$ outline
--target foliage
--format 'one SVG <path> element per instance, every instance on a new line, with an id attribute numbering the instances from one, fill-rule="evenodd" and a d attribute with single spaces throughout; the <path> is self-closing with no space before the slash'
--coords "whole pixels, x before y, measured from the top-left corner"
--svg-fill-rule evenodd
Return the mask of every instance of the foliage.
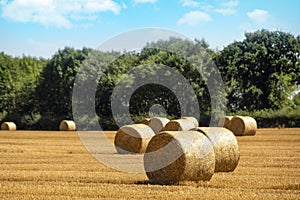
<path id="1" fill-rule="evenodd" d="M 299 42 L 293 35 L 279 31 L 273 31 L 261 30 L 251 33 L 246 33 L 244 41 L 238 42 L 234 42 L 223 49 L 216 58 L 216 62 L 222 74 L 226 87 L 229 101 L 228 106 L 231 111 L 245 110 L 250 111 L 265 109 L 280 109 L 290 105 L 289 97 L 300 83 L 300 72 L 299 57 L 300 53 Z"/>
<path id="2" fill-rule="evenodd" d="M 289 127 L 300 127 L 300 106 L 296 106 L 298 107 L 290 108 L 285 108 L 278 110 L 267 109 L 249 112 L 247 111 L 241 111 L 234 113 L 230 113 L 230 115 L 240 115 L 251 116 L 256 119 L 259 128 L 266 128 L 282 126 Z"/>
<path id="3" fill-rule="evenodd" d="M 46 64 L 47 60 L 40 58 L 39 59 L 32 57 L 24 56 L 20 58 L 18 57 L 14 58 L 10 56 L 6 55 L 2 52 L 0 56 L 0 112 L 3 118 L 5 117 L 8 120 L 12 120 L 18 122 L 19 127 L 23 128 L 28 124 L 33 124 L 35 120 L 37 120 L 39 116 L 36 112 L 35 98 L 34 93 L 37 86 L 41 71 L 42 71 Z"/>
<path id="4" fill-rule="evenodd" d="M 125 108 L 129 111 L 131 119 L 138 123 L 143 117 L 149 117 L 156 114 L 166 115 L 170 118 L 178 118 L 184 113 L 194 113 L 196 108 L 194 103 L 183 106 L 179 102 L 198 102 L 200 113 L 200 126 L 207 126 L 211 119 L 214 123 L 227 107 L 230 114 L 250 115 L 256 118 L 260 127 L 276 126 L 281 123 L 290 126 L 299 126 L 299 114 L 300 96 L 299 92 L 300 84 L 300 36 L 295 37 L 288 33 L 277 31 L 260 30 L 252 33 L 246 33 L 243 41 L 236 41 L 226 47 L 221 51 L 212 51 L 204 39 L 192 41 L 175 38 L 149 43 L 139 52 L 103 52 L 86 48 L 79 50 L 68 47 L 58 51 L 50 60 L 25 56 L 19 58 L 0 53 L 0 121 L 7 120 L 15 121 L 19 128 L 30 129 L 57 129 L 59 122 L 63 119 L 73 119 L 73 114 L 84 113 L 78 124 L 85 129 L 94 129 L 96 123 L 100 123 L 102 129 L 118 129 L 118 120 L 127 123 L 128 118 L 121 113 Z M 71 100 L 74 86 L 82 93 L 80 98 Z M 117 100 L 120 113 L 114 114 L 112 108 L 112 100 Z M 183 76 L 188 84 L 179 81 L 176 77 L 174 71 Z M 223 81 L 214 80 L 218 73 L 215 63 L 221 73 Z M 136 83 L 142 83 L 145 79 L 153 80 L 135 89 Z M 167 87 L 161 84 L 164 80 L 170 83 L 174 82 L 173 86 Z M 187 85 L 191 85 L 196 98 L 188 92 Z M 78 105 L 77 109 L 72 109 L 72 103 Z M 224 81 L 226 94 L 221 87 Z M 95 98 L 89 98 L 92 91 Z M 79 70 L 83 65 L 85 70 Z M 75 86 L 75 79 L 79 80 Z M 218 106 L 213 108 L 213 103 Z"/>
<path id="5" fill-rule="evenodd" d="M 132 119 L 140 119 L 139 115 L 149 117 L 149 112 L 153 106 L 161 105 L 166 112 L 165 114 L 170 117 L 177 118 L 181 116 L 182 112 L 187 113 L 196 113 L 194 102 L 199 107 L 201 112 L 201 116 L 196 116 L 203 125 L 208 125 L 211 112 L 210 97 L 208 90 L 206 86 L 208 78 L 214 72 L 211 67 L 212 60 L 208 59 L 210 55 L 205 56 L 201 55 L 207 51 L 211 53 L 206 44 L 204 40 L 193 42 L 176 38 L 170 38 L 169 40 L 150 43 L 140 52 L 131 52 L 118 57 L 108 68 L 100 79 L 96 96 L 96 111 L 100 118 L 101 126 L 105 129 L 112 129 L 117 126 L 114 124 L 106 124 L 105 122 L 112 122 L 114 121 L 112 111 L 107 108 L 111 108 L 112 94 L 117 93 L 119 110 L 129 110 Z M 185 78 L 194 91 L 197 99 L 193 99 L 193 97 L 185 87 L 185 83 L 180 80 L 174 79 L 175 75 L 171 69 L 175 70 Z M 123 124 L 131 121 L 121 113 L 114 118 L 118 120 L 122 119 Z M 143 79 L 147 83 L 139 87 L 131 94 L 129 88 L 134 88 L 139 83 L 143 83 Z M 162 84 L 166 79 L 169 82 L 175 82 L 172 86 L 168 87 Z M 190 103 L 188 106 L 180 105 L 178 97 L 179 93 L 181 97 L 181 102 Z M 119 85 L 125 89 L 117 91 Z M 192 64 L 197 62 L 197 66 Z"/>

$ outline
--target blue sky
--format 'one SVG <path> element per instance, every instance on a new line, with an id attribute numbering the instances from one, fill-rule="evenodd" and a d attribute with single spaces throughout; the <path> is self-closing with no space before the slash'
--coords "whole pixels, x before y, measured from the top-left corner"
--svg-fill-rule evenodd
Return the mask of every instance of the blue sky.
<path id="1" fill-rule="evenodd" d="M 155 27 L 176 31 L 190 38 L 203 38 L 209 43 L 211 47 L 220 49 L 235 40 L 243 40 L 244 32 L 248 32 L 263 28 L 288 32 L 300 36 L 300 0 L 172 0 L 58 0 L 0 0 L 0 25 L 1 29 L 0 50 L 10 55 L 16 56 L 27 55 L 49 58 L 59 49 L 69 46 L 77 48 L 88 47 L 95 48 L 103 42 L 115 35 L 138 28 Z"/>

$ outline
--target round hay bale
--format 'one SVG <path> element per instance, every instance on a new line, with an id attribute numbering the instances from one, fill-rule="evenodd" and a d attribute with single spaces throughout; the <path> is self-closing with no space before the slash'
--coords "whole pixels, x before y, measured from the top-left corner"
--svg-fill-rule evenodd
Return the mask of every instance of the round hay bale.
<path id="1" fill-rule="evenodd" d="M 185 119 L 190 121 L 194 123 L 195 127 L 198 127 L 199 125 L 198 120 L 194 117 L 182 117 L 182 119 Z"/>
<path id="2" fill-rule="evenodd" d="M 151 119 L 149 123 L 149 125 L 153 130 L 155 134 L 156 134 L 163 130 L 163 129 L 170 120 L 166 118 L 162 117 L 155 117 L 151 118 Z"/>
<path id="3" fill-rule="evenodd" d="M 230 130 L 237 136 L 252 136 L 256 134 L 257 128 L 257 124 L 255 119 L 251 117 L 247 116 L 235 116 L 231 119 L 230 126 Z"/>
<path id="4" fill-rule="evenodd" d="M 168 122 L 163 130 L 166 131 L 187 131 L 197 127 L 195 125 L 192 121 L 184 119 L 178 119 L 176 120 L 172 120 Z"/>
<path id="5" fill-rule="evenodd" d="M 70 120 L 65 120 L 61 121 L 61 122 L 59 126 L 59 130 L 62 131 L 76 131 L 76 125 L 74 121 Z"/>
<path id="6" fill-rule="evenodd" d="M 144 118 L 141 122 L 141 124 L 149 125 L 151 118 Z"/>
<path id="7" fill-rule="evenodd" d="M 210 180 L 214 173 L 215 165 L 215 156 L 212 144 L 205 135 L 196 131 L 164 131 L 156 135 L 150 141 L 144 156 L 144 166 L 147 176 L 152 183 L 161 184 L 177 184 L 181 181 L 199 181 L 201 180 L 206 181 Z"/>
<path id="8" fill-rule="evenodd" d="M 17 129 L 17 127 L 15 123 L 13 122 L 3 122 L 1 125 L 1 130 L 3 130 L 16 131 Z"/>
<path id="9" fill-rule="evenodd" d="M 216 162 L 215 163 L 215 172 L 229 172 L 234 171 L 238 164 L 240 156 L 239 147 L 238 148 L 238 143 L 234 134 L 229 130 L 225 128 L 217 127 L 199 127 L 194 130 L 196 130 L 202 133 L 208 137 L 212 144 L 214 149 Z"/>
<path id="10" fill-rule="evenodd" d="M 126 125 L 121 127 L 117 132 L 114 142 L 116 149 L 119 154 L 140 153 L 144 153 L 146 150 L 148 144 L 151 139 L 155 134 L 153 130 L 148 126 L 144 124 L 135 124 L 131 125 Z"/>
<path id="11" fill-rule="evenodd" d="M 230 129 L 230 125 L 231 119 L 234 117 L 232 116 L 225 116 L 221 118 L 218 123 L 218 127 L 223 127 L 229 129 Z"/>

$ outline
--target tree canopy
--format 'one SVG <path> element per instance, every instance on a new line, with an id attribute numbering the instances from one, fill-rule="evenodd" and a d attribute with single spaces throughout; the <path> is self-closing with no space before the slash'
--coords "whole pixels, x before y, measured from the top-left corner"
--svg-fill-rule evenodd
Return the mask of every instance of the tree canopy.
<path id="1" fill-rule="evenodd" d="M 81 122 L 89 124 L 99 123 L 103 129 L 114 129 L 118 128 L 115 118 L 119 120 L 125 120 L 123 115 L 114 116 L 112 108 L 112 100 L 117 97 L 118 108 L 129 110 L 131 118 L 137 122 L 143 117 L 148 117 L 153 112 L 167 115 L 174 118 L 180 117 L 184 111 L 192 113 L 199 108 L 200 114 L 200 125 L 209 125 L 211 115 L 217 116 L 227 108 L 229 113 L 233 114 L 242 112 L 255 115 L 259 119 L 267 121 L 270 118 L 274 119 L 274 123 L 278 123 L 278 119 L 282 119 L 293 126 L 300 117 L 296 114 L 299 109 L 300 68 L 300 36 L 295 37 L 291 34 L 280 31 L 271 31 L 262 29 L 255 32 L 245 33 L 244 41 L 235 41 L 220 51 L 213 51 L 204 39 L 192 41 L 175 38 L 149 43 L 139 52 L 106 52 L 85 48 L 78 50 L 66 47 L 53 55 L 51 59 L 35 58 L 29 56 L 15 57 L 0 53 L 0 120 L 15 120 L 20 128 L 35 129 L 57 129 L 61 119 L 73 119 L 72 100 L 73 90 L 76 78 L 85 82 L 90 81 L 90 84 L 96 84 L 94 102 L 87 98 L 82 100 L 85 105 L 95 105 L 95 108 L 87 108 L 96 111 L 97 117 L 84 116 Z M 197 107 L 194 103 L 187 105 L 183 108 L 180 102 L 195 102 L 197 99 Z M 141 80 L 148 79 L 152 80 L 136 88 L 137 83 L 145 83 Z M 217 76 L 219 70 L 223 81 L 212 78 Z M 188 84 L 178 79 L 177 72 L 184 78 Z M 189 85 L 193 90 L 195 98 L 188 91 Z M 89 91 L 91 87 L 82 87 L 82 91 Z M 78 71 L 83 66 L 87 66 L 86 71 Z M 122 89 L 115 97 L 113 96 L 118 88 Z M 165 82 L 175 84 L 166 88 Z M 224 82 L 225 91 L 220 89 Z M 218 108 L 212 106 L 214 102 Z M 132 93 L 128 92 L 135 88 Z M 223 105 L 224 101 L 228 105 Z M 292 120 L 287 117 L 291 116 Z M 272 117 L 270 113 L 274 113 Z"/>
<path id="2" fill-rule="evenodd" d="M 252 33 L 246 33 L 244 41 L 238 42 L 234 42 L 223 49 L 216 58 L 216 63 L 220 70 L 227 89 L 228 106 L 232 111 L 243 110 L 253 111 L 268 108 L 275 109 L 279 109 L 291 103 L 289 97 L 300 83 L 300 71 L 299 54 L 300 56 L 299 39 L 288 33 L 277 31 L 260 30 Z"/>

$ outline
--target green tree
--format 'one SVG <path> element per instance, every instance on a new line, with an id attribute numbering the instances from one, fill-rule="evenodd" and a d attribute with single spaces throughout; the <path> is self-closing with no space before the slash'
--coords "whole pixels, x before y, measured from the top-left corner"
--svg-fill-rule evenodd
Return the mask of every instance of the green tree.
<path id="1" fill-rule="evenodd" d="M 299 43 L 295 37 L 288 33 L 277 31 L 260 30 L 252 33 L 246 33 L 244 41 L 238 42 L 234 42 L 223 49 L 218 55 L 215 60 L 225 82 L 227 95 L 229 101 L 228 106 L 231 111 L 242 110 L 249 110 L 249 111 L 265 109 L 279 109 L 290 104 L 289 96 L 296 88 L 299 83 L 300 66 L 299 65 L 299 54 L 300 52 Z"/>
<path id="2" fill-rule="evenodd" d="M 82 50 L 76 50 L 66 46 L 63 50 L 59 50 L 48 62 L 45 68 L 42 73 L 40 84 L 36 91 L 36 95 L 37 99 L 36 104 L 38 104 L 40 113 L 42 117 L 38 128 L 43 129 L 50 129 L 57 128 L 60 120 L 65 119 L 72 119 L 72 91 L 77 71 L 91 50 L 84 47 Z"/>
<path id="3" fill-rule="evenodd" d="M 10 120 L 17 121 L 20 128 L 27 127 L 28 124 L 33 124 L 36 117 L 36 113 L 37 109 L 34 103 L 35 98 L 34 94 L 33 94 L 38 84 L 38 80 L 40 76 L 40 74 L 46 63 L 46 60 L 41 58 L 37 59 L 37 58 L 27 56 L 19 57 L 14 58 L 3 53 L 0 53 L 0 80 L 1 78 L 0 87 L 0 113 L 6 120 Z"/>
<path id="4" fill-rule="evenodd" d="M 217 111 L 212 111 L 211 106 L 211 96 L 208 91 L 207 84 L 211 75 L 215 72 L 211 66 L 212 62 L 213 51 L 209 49 L 208 44 L 203 40 L 197 40 L 193 42 L 176 38 L 171 38 L 168 40 L 162 40 L 147 44 L 141 52 L 131 52 L 118 57 L 114 62 L 112 62 L 99 81 L 96 98 L 96 111 L 100 117 L 100 121 L 103 129 L 114 129 L 116 127 L 111 110 L 111 102 L 112 94 L 117 84 L 123 85 L 123 88 L 132 88 L 136 81 L 149 77 L 158 80 L 163 74 L 159 74 L 163 66 L 167 66 L 174 69 L 184 76 L 194 90 L 198 100 L 200 109 L 200 122 L 204 125 L 208 125 L 211 113 Z M 181 108 L 178 100 L 171 90 L 161 85 L 149 83 L 138 88 L 134 92 L 132 96 L 124 91 L 120 91 L 120 105 L 128 108 L 133 119 L 139 119 L 141 115 L 146 117 L 151 107 L 158 104 L 163 106 L 168 115 L 175 117 L 181 117 Z M 187 98 L 181 100 L 188 103 L 190 96 L 185 89 L 179 91 Z M 173 79 L 173 74 L 169 72 L 164 72 L 164 78 L 171 80 Z M 131 72 L 135 67 L 140 67 L 138 75 Z M 182 85 L 175 80 L 174 91 Z M 191 105 L 184 108 L 192 111 L 194 109 Z M 222 99 L 216 95 L 213 99 Z M 129 103 L 124 99 L 130 99 Z M 197 62 L 197 66 L 193 65 Z"/>

